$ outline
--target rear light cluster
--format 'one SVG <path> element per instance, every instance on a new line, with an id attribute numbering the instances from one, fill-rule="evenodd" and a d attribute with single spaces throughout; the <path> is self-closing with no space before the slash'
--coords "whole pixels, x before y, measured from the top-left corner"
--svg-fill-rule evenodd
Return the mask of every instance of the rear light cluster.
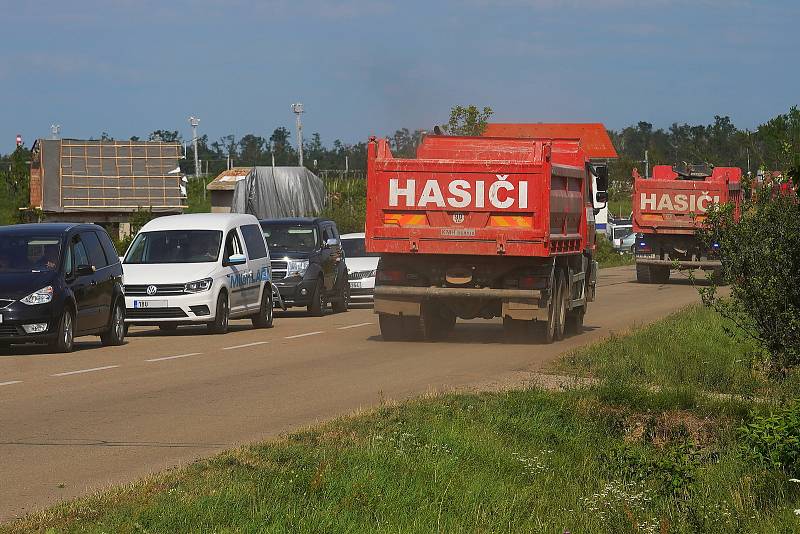
<path id="1" fill-rule="evenodd" d="M 406 277 L 406 273 L 404 271 L 396 269 L 392 269 L 388 270 L 379 270 L 377 273 L 377 281 L 382 282 L 395 283 L 399 283 L 405 281 Z"/>
<path id="2" fill-rule="evenodd" d="M 507 288 L 527 289 L 538 289 L 541 284 L 541 277 L 528 273 L 518 275 L 506 278 L 503 285 Z"/>
<path id="3" fill-rule="evenodd" d="M 648 252 L 648 253 L 652 251 L 651 247 L 645 240 L 643 236 L 639 234 L 636 239 L 636 247 L 638 251 L 643 253 Z"/>

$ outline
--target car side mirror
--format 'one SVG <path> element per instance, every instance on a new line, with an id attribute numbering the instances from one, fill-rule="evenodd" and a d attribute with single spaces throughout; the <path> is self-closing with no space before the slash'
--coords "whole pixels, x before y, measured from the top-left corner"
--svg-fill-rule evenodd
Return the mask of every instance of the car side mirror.
<path id="1" fill-rule="evenodd" d="M 339 240 L 335 238 L 329 238 L 326 242 L 325 244 L 326 248 L 337 248 L 341 245 L 340 244 Z"/>
<path id="2" fill-rule="evenodd" d="M 77 276 L 88 276 L 94 274 L 95 270 L 94 266 L 82 264 L 77 266 L 76 271 Z"/>
<path id="3" fill-rule="evenodd" d="M 229 256 L 225 262 L 225 265 L 241 265 L 246 263 L 246 258 L 244 254 L 236 254 Z"/>

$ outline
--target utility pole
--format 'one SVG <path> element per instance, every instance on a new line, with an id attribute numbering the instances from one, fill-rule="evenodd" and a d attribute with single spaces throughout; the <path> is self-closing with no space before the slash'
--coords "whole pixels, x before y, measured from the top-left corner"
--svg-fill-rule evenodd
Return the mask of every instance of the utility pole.
<path id="1" fill-rule="evenodd" d="M 303 166 L 303 145 L 302 126 L 301 115 L 304 111 L 303 104 L 299 102 L 291 105 L 292 112 L 296 114 L 296 123 L 299 160 L 299 166 Z"/>
<path id="2" fill-rule="evenodd" d="M 645 157 L 646 171 L 645 178 L 649 178 L 649 157 L 648 150 L 645 150 Z"/>
<path id="3" fill-rule="evenodd" d="M 195 170 L 195 178 L 199 177 L 201 169 L 200 168 L 198 152 L 198 144 L 197 127 L 199 124 L 200 120 L 194 116 L 190 116 L 188 120 L 192 128 L 192 140 L 194 152 Z"/>
<path id="4" fill-rule="evenodd" d="M 60 138 L 61 125 L 57 124 L 52 124 L 50 128 L 51 132 L 51 138 L 52 140 L 56 140 Z"/>

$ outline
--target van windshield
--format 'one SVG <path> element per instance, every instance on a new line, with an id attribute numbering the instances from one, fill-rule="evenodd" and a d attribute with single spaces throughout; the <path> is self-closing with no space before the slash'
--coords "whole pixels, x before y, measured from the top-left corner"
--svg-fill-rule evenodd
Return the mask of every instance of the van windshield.
<path id="1" fill-rule="evenodd" d="M 156 264 L 216 262 L 218 258 L 222 239 L 222 232 L 215 230 L 168 230 L 144 232 L 137 235 L 124 260 L 124 264 Z"/>
<path id="2" fill-rule="evenodd" d="M 365 238 L 342 238 L 342 247 L 346 257 L 350 258 L 371 257 L 379 257 L 381 254 L 367 252 L 365 246 Z"/>
<path id="3" fill-rule="evenodd" d="M 270 251 L 276 251 L 280 250 L 285 251 L 313 252 L 317 247 L 318 240 L 316 227 L 309 225 L 284 225 L 262 226 L 262 230 Z"/>
<path id="4" fill-rule="evenodd" d="M 0 235 L 0 273 L 23 272 L 36 272 L 55 271 L 58 267 L 60 258 L 61 244 L 61 236 L 21 235 L 15 234 L 13 235 Z"/>

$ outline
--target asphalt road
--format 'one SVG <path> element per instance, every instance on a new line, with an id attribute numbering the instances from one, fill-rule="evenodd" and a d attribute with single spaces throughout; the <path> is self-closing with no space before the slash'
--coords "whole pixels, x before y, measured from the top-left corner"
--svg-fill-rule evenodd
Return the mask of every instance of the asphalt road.
<path id="1" fill-rule="evenodd" d="M 40 349 L 24 347 L 0 353 L 0 521 L 75 497 L 242 444 L 272 436 L 380 403 L 427 392 L 500 383 L 517 383 L 564 352 L 617 331 L 650 322 L 699 299 L 696 290 L 684 279 L 665 285 L 637 285 L 632 267 L 602 270 L 597 301 L 589 306 L 584 333 L 548 346 L 504 343 L 500 321 L 459 322 L 449 340 L 431 344 L 382 342 L 373 311 L 367 307 L 316 319 L 295 311 L 277 316 L 273 330 L 252 330 L 249 321 L 233 322 L 233 331 L 223 336 L 207 336 L 202 329 L 186 328 L 170 334 L 147 328 L 132 329 L 125 346 L 104 348 L 93 338 L 80 339 L 74 354 L 43 354 Z"/>

